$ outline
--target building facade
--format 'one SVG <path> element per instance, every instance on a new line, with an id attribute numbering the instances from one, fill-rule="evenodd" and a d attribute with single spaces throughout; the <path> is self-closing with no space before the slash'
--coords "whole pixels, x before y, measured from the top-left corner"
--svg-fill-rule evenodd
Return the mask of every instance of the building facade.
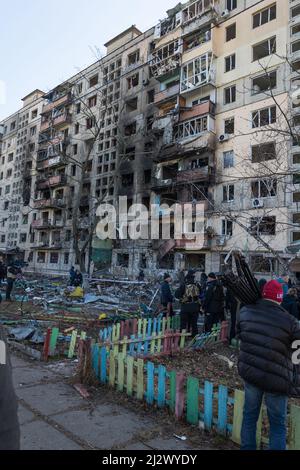
<path id="1" fill-rule="evenodd" d="M 292 270 L 300 273 L 298 258 L 300 234 L 299 216 L 300 188 L 300 146 L 297 134 L 300 122 L 300 105 L 291 97 L 300 86 L 300 1 L 266 0 L 199 0 L 176 5 L 157 26 L 144 33 L 133 26 L 108 42 L 106 56 L 47 93 L 36 91 L 24 99 L 23 109 L 0 123 L 1 155 L 0 189 L 2 196 L 0 219 L 0 250 L 22 252 L 32 271 L 67 273 L 72 265 L 89 267 L 91 258 L 99 268 L 110 266 L 113 274 L 135 277 L 142 268 L 150 278 L 158 271 L 194 268 L 220 272 L 229 264 L 231 249 L 242 249 L 256 274 L 268 276 L 283 270 L 284 264 L 290 263 Z M 97 207 L 101 202 L 110 202 L 117 208 L 120 196 L 127 196 L 128 209 L 137 202 L 148 208 L 155 204 L 169 205 L 201 202 L 205 217 L 204 243 L 197 247 L 187 239 L 175 240 L 171 233 L 170 240 L 129 240 L 99 241 L 94 233 Z M 157 216 L 162 227 L 165 215 L 161 212 Z M 176 222 L 171 218 L 171 232 Z"/>

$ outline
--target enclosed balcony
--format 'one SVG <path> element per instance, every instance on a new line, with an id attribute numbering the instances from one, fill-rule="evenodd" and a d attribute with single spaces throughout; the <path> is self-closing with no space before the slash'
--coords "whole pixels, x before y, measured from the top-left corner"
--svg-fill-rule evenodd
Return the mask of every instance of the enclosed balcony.
<path id="1" fill-rule="evenodd" d="M 209 115 L 209 114 L 213 116 L 215 115 L 215 108 L 216 108 L 215 104 L 211 101 L 206 101 L 204 102 L 194 106 L 189 109 L 187 108 L 180 112 L 179 122 L 180 122 L 193 119 L 193 118 L 205 115 Z"/>
<path id="2" fill-rule="evenodd" d="M 177 84 L 159 92 L 155 94 L 154 102 L 156 105 L 163 104 L 163 103 L 168 101 L 171 99 L 175 98 L 179 95 L 180 89 L 180 85 L 179 83 Z"/>
<path id="3" fill-rule="evenodd" d="M 67 179 L 66 175 L 55 175 L 57 176 L 45 177 L 39 178 L 36 183 L 37 188 L 38 190 L 42 190 L 59 186 L 63 186 L 67 184 Z"/>
<path id="4" fill-rule="evenodd" d="M 70 104 L 72 101 L 72 95 L 69 91 L 69 93 L 65 94 L 62 96 L 57 95 L 53 96 L 53 101 L 50 101 L 48 104 L 44 105 L 42 113 L 43 114 L 51 112 L 53 109 Z"/>
<path id="5" fill-rule="evenodd" d="M 57 116 L 46 117 L 42 122 L 41 125 L 41 132 L 42 132 L 52 127 L 55 128 L 66 125 L 66 124 L 70 124 L 72 121 L 71 115 L 67 112 L 65 112 Z"/>
<path id="6" fill-rule="evenodd" d="M 212 53 L 206 53 L 182 65 L 181 71 L 181 75 L 180 92 L 185 94 L 193 91 L 201 87 L 208 86 L 215 86 L 216 73 L 214 61 Z"/>
<path id="7" fill-rule="evenodd" d="M 47 219 L 40 219 L 42 220 L 37 220 L 33 221 L 31 225 L 32 229 L 37 230 L 45 230 L 50 229 L 51 225 L 51 221 Z"/>
<path id="8" fill-rule="evenodd" d="M 49 158 L 44 159 L 46 160 L 37 161 L 37 170 L 40 171 L 49 168 L 53 168 L 66 165 L 67 163 L 64 157 L 60 156 L 55 156 L 57 157 Z"/>
<path id="9" fill-rule="evenodd" d="M 188 35 L 204 26 L 204 25 L 213 23 L 217 21 L 219 17 L 214 8 L 215 0 L 198 0 L 190 4 L 182 10 L 182 20 L 183 36 Z"/>
<path id="10" fill-rule="evenodd" d="M 168 76 L 172 76 L 175 72 L 180 66 L 180 62 L 183 48 L 178 39 L 167 44 L 153 52 L 149 58 L 150 66 L 153 76 L 159 80 L 165 79 Z"/>
<path id="11" fill-rule="evenodd" d="M 62 208 L 66 206 L 66 200 L 62 198 L 63 199 L 58 199 L 53 198 L 49 199 L 44 199 L 36 200 L 34 203 L 34 209 L 42 210 L 45 209 L 58 209 Z"/>

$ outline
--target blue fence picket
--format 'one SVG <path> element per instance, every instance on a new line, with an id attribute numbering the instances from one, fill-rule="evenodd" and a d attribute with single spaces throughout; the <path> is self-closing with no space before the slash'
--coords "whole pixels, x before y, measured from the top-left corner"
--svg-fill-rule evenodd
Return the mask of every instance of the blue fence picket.
<path id="1" fill-rule="evenodd" d="M 104 347 L 102 348 L 101 349 L 101 360 L 100 377 L 101 383 L 106 383 L 107 381 L 107 352 L 105 347 Z"/>
<path id="2" fill-rule="evenodd" d="M 166 369 L 165 367 L 160 365 L 158 368 L 158 398 L 157 403 L 158 401 L 158 407 L 164 407 L 166 403 Z"/>
<path id="3" fill-rule="evenodd" d="M 205 381 L 204 392 L 204 421 L 205 429 L 207 430 L 211 430 L 213 421 L 213 384 L 209 382 Z"/>
<path id="4" fill-rule="evenodd" d="M 99 377 L 99 347 L 98 345 L 94 345 L 92 349 L 92 366 L 95 373 L 98 379 Z"/>
<path id="5" fill-rule="evenodd" d="M 147 364 L 147 389 L 146 396 L 147 402 L 150 406 L 151 405 L 154 403 L 154 376 L 155 368 L 153 363 L 149 362 Z"/>
<path id="6" fill-rule="evenodd" d="M 227 411 L 228 393 L 228 388 L 222 385 L 220 387 L 219 385 L 218 398 L 218 419 L 217 428 L 220 433 L 225 435 L 227 431 Z"/>

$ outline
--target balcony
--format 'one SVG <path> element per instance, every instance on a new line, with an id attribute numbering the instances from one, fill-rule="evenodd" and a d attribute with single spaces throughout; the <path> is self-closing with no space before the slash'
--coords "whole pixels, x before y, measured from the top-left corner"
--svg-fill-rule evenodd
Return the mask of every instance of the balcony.
<path id="1" fill-rule="evenodd" d="M 217 21 L 218 17 L 214 9 L 215 0 L 199 0 L 185 7 L 182 12 L 182 18 L 183 36 L 190 34 L 195 31 L 200 29 L 203 26 Z"/>
<path id="2" fill-rule="evenodd" d="M 176 181 L 172 179 L 162 179 L 155 177 L 156 178 L 152 178 L 152 189 L 156 190 L 159 189 L 169 188 L 173 186 L 174 185 Z"/>
<path id="3" fill-rule="evenodd" d="M 44 114 L 48 113 L 54 109 L 55 108 L 57 108 L 61 106 L 70 104 L 72 100 L 72 96 L 71 93 L 69 93 L 65 95 L 58 98 L 44 106 L 43 109 L 42 114 Z"/>
<path id="4" fill-rule="evenodd" d="M 176 85 L 171 87 L 166 89 L 167 90 L 159 91 L 161 92 L 155 94 L 154 102 L 156 105 L 164 102 L 179 95 L 180 89 L 180 85 L 178 84 Z"/>
<path id="5" fill-rule="evenodd" d="M 62 208 L 66 206 L 66 202 L 65 199 L 42 199 L 40 200 L 36 200 L 34 203 L 34 209 L 42 210 L 45 209 L 49 208 L 50 209 L 58 209 Z"/>
<path id="6" fill-rule="evenodd" d="M 197 105 L 183 111 L 180 114 L 179 122 L 192 119 L 199 116 L 210 114 L 214 116 L 215 114 L 215 105 L 212 101 L 207 101 L 205 102 Z"/>
<path id="7" fill-rule="evenodd" d="M 42 190 L 55 187 L 61 186 L 65 186 L 67 183 L 67 179 L 66 175 L 56 175 L 58 176 L 54 176 L 47 178 L 48 177 L 42 178 L 41 178 L 36 182 L 37 190 Z"/>
<path id="8" fill-rule="evenodd" d="M 191 182 L 195 182 L 206 181 L 208 180 L 210 175 L 210 171 L 208 166 L 203 166 L 205 167 L 192 169 L 183 170 L 178 172 L 176 180 L 177 184 L 183 184 Z"/>
<path id="9" fill-rule="evenodd" d="M 48 158 L 45 160 L 41 161 L 37 161 L 37 170 L 43 170 L 49 168 L 53 168 L 61 166 L 67 165 L 67 163 L 65 159 L 61 156 L 57 156 L 52 158 Z"/>
<path id="10" fill-rule="evenodd" d="M 72 118 L 70 114 L 66 112 L 56 117 L 53 117 L 47 120 L 44 120 L 41 124 L 41 132 L 43 132 L 48 129 L 52 127 L 59 127 L 64 125 L 69 124 L 72 122 Z"/>
<path id="11" fill-rule="evenodd" d="M 50 229 L 51 225 L 51 221 L 49 220 L 34 220 L 31 225 L 32 229 L 37 230 L 43 230 Z"/>

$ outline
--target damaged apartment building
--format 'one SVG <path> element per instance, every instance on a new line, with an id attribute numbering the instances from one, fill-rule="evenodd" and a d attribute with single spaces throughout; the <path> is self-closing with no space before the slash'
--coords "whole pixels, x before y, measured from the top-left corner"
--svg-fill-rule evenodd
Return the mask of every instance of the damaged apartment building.
<path id="1" fill-rule="evenodd" d="M 72 265 L 89 267 L 91 259 L 98 268 L 109 267 L 114 275 L 136 277 L 142 268 L 148 277 L 156 276 L 157 272 L 194 268 L 220 272 L 232 248 L 241 249 L 247 256 L 255 273 L 266 275 L 279 271 L 279 258 L 291 263 L 292 270 L 300 273 L 297 258 L 300 237 L 299 220 L 300 182 L 297 172 L 300 163 L 298 139 L 292 139 L 286 129 L 299 126 L 299 106 L 292 105 L 291 92 L 299 86 L 300 1 L 200 0 L 177 4 L 158 25 L 143 33 L 133 26 L 108 42 L 106 56 L 47 93 L 37 91 L 25 98 L 23 109 L 0 124 L 2 167 L 0 185 L 1 194 L 0 251 L 14 250 L 23 253 L 31 271 L 67 273 Z M 188 239 L 174 240 L 171 232 L 170 240 L 124 240 L 100 241 L 93 232 L 97 206 L 102 202 L 111 202 L 117 208 L 119 196 L 127 196 L 129 209 L 132 204 L 141 203 L 150 208 L 151 204 L 202 203 L 205 213 L 205 233 L 203 246 L 195 247 Z M 162 211 L 158 216 L 161 226 L 165 218 Z"/>

